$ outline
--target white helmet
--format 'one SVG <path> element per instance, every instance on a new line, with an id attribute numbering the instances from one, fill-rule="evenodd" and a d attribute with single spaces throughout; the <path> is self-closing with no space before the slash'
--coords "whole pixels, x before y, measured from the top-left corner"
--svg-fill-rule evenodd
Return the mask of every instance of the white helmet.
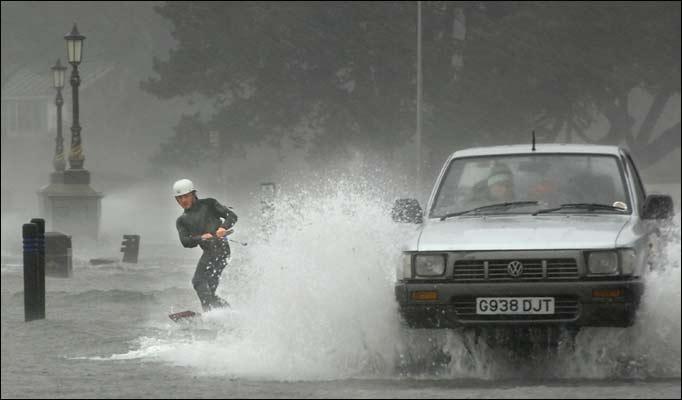
<path id="1" fill-rule="evenodd" d="M 188 179 L 182 179 L 177 181 L 173 185 L 173 192 L 174 196 L 179 196 L 195 191 L 194 186 L 192 181 Z"/>

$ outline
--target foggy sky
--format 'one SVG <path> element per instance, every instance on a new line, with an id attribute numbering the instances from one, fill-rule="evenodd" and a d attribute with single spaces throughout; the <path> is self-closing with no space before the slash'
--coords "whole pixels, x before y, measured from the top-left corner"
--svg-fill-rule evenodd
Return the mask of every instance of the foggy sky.
<path id="1" fill-rule="evenodd" d="M 81 72 L 96 64 L 111 65 L 113 73 L 81 91 L 81 120 L 86 169 L 92 171 L 92 187 L 104 193 L 103 220 L 114 225 L 125 207 L 137 207 L 141 210 L 159 208 L 166 211 L 144 221 L 147 225 L 162 224 L 167 227 L 168 221 L 157 221 L 166 215 L 173 222 L 178 210 L 170 195 L 170 186 L 174 180 L 184 177 L 193 178 L 205 194 L 223 198 L 226 203 L 246 208 L 257 198 L 260 182 L 305 180 L 315 171 L 330 165 L 310 165 L 303 150 L 296 148 L 290 140 L 284 139 L 280 148 L 268 146 L 250 147 L 244 157 L 229 157 L 212 170 L 222 169 L 224 186 L 216 189 L 214 180 L 203 171 L 181 168 L 159 168 L 150 164 L 150 160 L 159 150 L 161 144 L 172 136 L 180 114 L 211 110 L 212 100 L 197 96 L 161 100 L 139 89 L 139 82 L 152 76 L 152 57 L 167 59 L 169 50 L 177 45 L 170 32 L 171 25 L 151 8 L 162 2 L 2 2 L 2 90 L 18 71 L 27 70 L 46 74 L 59 56 L 65 64 L 64 36 L 75 22 L 86 39 Z M 54 149 L 54 130 L 26 138 L 2 138 L 3 244 L 16 228 L 4 224 L 10 215 L 22 220 L 37 213 L 37 190 L 48 183 Z M 385 179 L 397 182 L 394 195 L 412 195 L 424 199 L 429 193 L 410 193 L 413 187 L 407 178 L 414 172 L 414 147 L 409 143 L 396 151 L 383 154 L 365 153 L 362 148 L 351 150 L 352 157 L 329 160 L 335 168 L 359 174 L 385 174 Z M 676 194 L 679 205 L 680 148 L 643 173 L 647 182 L 660 183 L 660 177 L 677 184 Z M 680 120 L 680 99 L 679 90 L 666 107 L 659 124 L 663 128 Z M 640 93 L 632 93 L 632 114 L 641 120 L 652 103 L 650 97 Z M 440 158 L 428 166 L 423 186 L 429 189 L 444 159 Z M 65 107 L 64 135 L 67 152 L 70 141 L 70 109 Z M 604 120 L 593 123 L 590 130 L 596 138 L 606 127 Z M 54 89 L 47 87 L 43 94 L 53 105 Z M 67 73 L 67 86 L 64 90 L 65 101 L 70 102 L 71 94 Z M 146 230 L 158 236 L 165 228 Z M 573 137 L 564 134 L 559 140 L 574 141 Z M 458 149 L 437 149 L 447 154 Z M 161 234 L 159 240 L 169 239 L 172 235 Z M 126 226 L 118 226 L 115 230 L 126 230 Z"/>

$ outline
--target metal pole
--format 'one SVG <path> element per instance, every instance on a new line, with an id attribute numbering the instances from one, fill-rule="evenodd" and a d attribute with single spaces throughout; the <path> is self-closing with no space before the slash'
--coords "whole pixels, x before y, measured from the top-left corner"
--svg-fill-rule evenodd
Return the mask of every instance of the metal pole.
<path id="1" fill-rule="evenodd" d="M 57 107 L 57 131 L 56 146 L 54 162 L 55 171 L 61 172 L 65 170 L 66 163 L 64 155 L 64 150 L 62 130 L 62 113 L 63 99 L 61 91 L 61 88 L 57 88 L 57 94 L 56 98 L 55 103 Z"/>
<path id="2" fill-rule="evenodd" d="M 41 218 L 34 218 L 29 221 L 38 227 L 36 241 L 38 253 L 36 276 L 37 293 L 36 316 L 39 319 L 45 319 L 45 254 L 45 220 Z"/>
<path id="3" fill-rule="evenodd" d="M 416 139 L 416 157 L 417 161 L 416 176 L 416 197 L 421 196 L 421 176 L 422 134 L 421 129 L 422 131 L 422 20 L 421 1 L 417 1 L 418 12 L 417 43 L 417 106 Z"/>
<path id="4" fill-rule="evenodd" d="M 24 289 L 24 301 L 25 321 L 27 322 L 38 319 L 44 319 L 44 303 L 42 306 L 42 314 L 40 311 L 40 303 L 44 296 L 39 293 L 40 289 L 39 280 L 39 255 L 38 232 L 39 228 L 35 223 L 23 224 L 22 230 L 23 244 L 23 259 Z"/>
<path id="5" fill-rule="evenodd" d="M 83 169 L 84 159 L 81 141 L 81 127 L 79 124 L 79 97 L 78 90 L 80 83 L 80 79 L 77 64 L 72 64 L 73 67 L 70 81 L 72 88 L 73 95 L 72 96 L 72 106 L 73 118 L 71 130 L 72 131 L 71 148 L 69 158 L 70 169 Z"/>

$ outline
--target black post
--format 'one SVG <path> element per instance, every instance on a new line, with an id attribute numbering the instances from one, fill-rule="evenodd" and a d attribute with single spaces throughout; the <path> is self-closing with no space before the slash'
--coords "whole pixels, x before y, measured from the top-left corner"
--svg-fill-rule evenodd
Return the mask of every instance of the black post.
<path id="1" fill-rule="evenodd" d="M 35 223 L 23 224 L 22 231 L 23 240 L 24 284 L 24 297 L 25 321 L 28 322 L 36 319 L 40 319 L 39 304 L 40 300 L 38 280 L 38 263 L 39 253 L 37 241 L 38 233 L 38 227 Z"/>
<path id="2" fill-rule="evenodd" d="M 123 235 L 124 240 L 122 242 L 122 247 L 120 251 L 124 253 L 123 257 L 122 262 L 133 263 L 138 263 L 139 248 L 140 240 L 140 235 Z"/>
<path id="3" fill-rule="evenodd" d="M 45 263 L 46 259 L 45 233 L 45 220 L 41 218 L 34 218 L 29 221 L 38 227 L 37 242 L 38 257 L 37 268 L 37 295 L 38 293 L 37 315 L 39 319 L 45 319 Z"/>
<path id="4" fill-rule="evenodd" d="M 80 78 L 77 65 L 73 63 L 73 67 L 70 81 L 72 88 L 72 125 L 71 130 L 72 134 L 71 143 L 71 148 L 69 158 L 69 164 L 71 169 L 83 169 L 84 159 L 81 141 L 81 127 L 79 123 L 79 95 L 78 91 L 80 83 Z"/>

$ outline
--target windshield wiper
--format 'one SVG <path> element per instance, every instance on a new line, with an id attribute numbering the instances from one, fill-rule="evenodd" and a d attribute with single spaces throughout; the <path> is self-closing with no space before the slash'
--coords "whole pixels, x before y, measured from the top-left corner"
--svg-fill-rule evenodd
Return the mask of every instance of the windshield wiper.
<path id="1" fill-rule="evenodd" d="M 489 205 L 479 207 L 469 210 L 452 213 L 446 214 L 439 219 L 442 221 L 448 218 L 452 217 L 476 212 L 487 209 L 507 207 L 508 208 L 515 206 L 537 205 L 539 201 L 517 201 L 513 202 L 508 202 Z"/>
<path id="2" fill-rule="evenodd" d="M 623 212 L 627 211 L 619 207 L 614 206 L 605 204 L 591 203 L 566 203 L 568 204 L 563 204 L 558 207 L 538 210 L 531 215 L 535 216 L 544 213 L 549 213 L 560 210 L 570 208 L 584 208 L 589 211 L 596 210 L 607 210 Z"/>

